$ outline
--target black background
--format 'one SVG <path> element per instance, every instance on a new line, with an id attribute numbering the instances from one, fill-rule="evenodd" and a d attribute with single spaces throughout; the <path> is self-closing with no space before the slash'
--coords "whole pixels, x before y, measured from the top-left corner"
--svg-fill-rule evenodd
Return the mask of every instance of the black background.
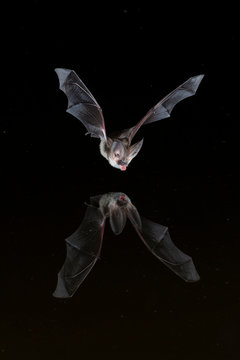
<path id="1" fill-rule="evenodd" d="M 33 1 L 18 5 L 12 2 L 2 10 L 1 55 L 3 62 L 1 78 L 3 89 L 0 126 L 1 166 L 1 287 L 0 357 L 4 359 L 75 359 L 83 358 L 124 359 L 238 359 L 240 290 L 239 283 L 239 214 L 238 189 L 239 185 L 238 118 L 234 112 L 237 78 L 239 74 L 237 63 L 238 41 L 236 11 L 229 3 L 213 8 L 194 1 L 190 7 L 172 3 L 159 3 L 134 6 L 126 3 L 87 5 L 80 2 L 48 3 Z M 180 249 L 192 256 L 201 277 L 200 283 L 187 284 L 167 269 L 148 252 L 129 224 L 118 238 L 106 227 L 101 258 L 72 299 L 66 301 L 53 298 L 58 272 L 65 258 L 65 239 L 78 227 L 84 214 L 89 197 L 111 191 L 125 192 L 143 215 L 168 227 L 173 240 Z M 161 98 L 191 76 L 204 73 L 205 75 L 196 95 L 178 104 L 169 118 L 142 128 L 135 139 L 145 138 L 143 148 L 124 173 L 112 168 L 98 152 L 99 140 L 84 136 L 85 130 L 80 122 L 65 112 L 67 104 L 66 96 L 59 90 L 54 67 L 63 67 L 74 69 L 96 98 L 103 110 L 107 131 L 126 128 L 133 125 Z"/>

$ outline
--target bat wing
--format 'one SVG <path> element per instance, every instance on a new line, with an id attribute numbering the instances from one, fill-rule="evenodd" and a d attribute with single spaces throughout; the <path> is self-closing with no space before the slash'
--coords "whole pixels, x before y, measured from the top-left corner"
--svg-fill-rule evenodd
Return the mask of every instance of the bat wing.
<path id="1" fill-rule="evenodd" d="M 53 294 L 54 297 L 61 298 L 67 298 L 72 297 L 91 270 L 95 264 L 100 255 L 102 243 L 105 219 L 99 209 L 92 206 L 89 206 L 86 211 L 84 219 L 78 229 L 69 237 L 66 240 L 67 253 L 65 261 L 61 269 L 58 274 L 58 280 L 56 289 Z"/>
<path id="2" fill-rule="evenodd" d="M 190 78 L 157 103 L 154 107 L 150 109 L 146 115 L 133 127 L 122 131 L 120 137 L 121 138 L 127 137 L 131 141 L 139 129 L 142 125 L 150 123 L 169 117 L 175 105 L 182 100 L 195 94 L 204 76 L 205 75 L 199 75 Z"/>
<path id="3" fill-rule="evenodd" d="M 86 128 L 89 134 L 93 137 L 97 137 L 106 139 L 105 125 L 101 107 L 99 105 L 91 93 L 73 70 L 66 69 L 60 68 L 56 68 L 55 71 L 57 73 L 59 80 L 59 88 L 66 94 L 68 101 L 68 106 L 66 111 L 81 121 Z"/>
<path id="4" fill-rule="evenodd" d="M 142 228 L 136 227 L 136 223 L 132 222 L 138 234 L 144 243 L 151 252 L 161 261 L 176 274 L 180 277 L 187 282 L 197 282 L 200 278 L 198 273 L 193 262 L 192 258 L 177 248 L 171 239 L 169 232 L 167 227 L 161 225 L 141 217 Z"/>

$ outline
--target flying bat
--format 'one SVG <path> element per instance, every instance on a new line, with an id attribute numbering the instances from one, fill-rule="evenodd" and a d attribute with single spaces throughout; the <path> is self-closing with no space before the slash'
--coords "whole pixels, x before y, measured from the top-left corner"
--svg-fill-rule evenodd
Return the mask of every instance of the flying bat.
<path id="1" fill-rule="evenodd" d="M 132 160 L 139 152 L 143 144 L 143 139 L 132 145 L 132 141 L 135 135 L 142 125 L 148 124 L 165 118 L 169 117 L 175 105 L 182 100 L 195 94 L 204 75 L 199 75 L 190 78 L 166 96 L 147 112 L 147 114 L 133 127 L 121 131 L 116 134 L 107 136 L 105 124 L 102 110 L 96 100 L 88 89 L 73 70 L 61 68 L 56 68 L 55 70 L 58 76 L 60 89 L 66 94 L 68 101 L 67 112 L 74 116 L 83 123 L 87 130 L 87 133 L 94 137 L 100 138 L 100 154 L 107 159 L 110 165 L 124 171 Z"/>
<path id="2" fill-rule="evenodd" d="M 200 279 L 191 257 L 187 255 L 177 248 L 171 239 L 168 228 L 164 226 L 146 219 L 139 215 L 138 211 L 126 194 L 118 192 L 113 192 L 95 196 L 90 198 L 90 203 L 87 208 L 83 221 L 77 230 L 65 240 L 66 244 L 67 252 L 64 264 L 58 274 L 58 281 L 53 296 L 59 298 L 67 298 L 72 297 L 91 270 L 100 256 L 106 219 L 109 218 L 112 231 L 117 235 L 123 231 L 128 218 L 142 241 L 151 252 L 154 255 L 165 265 L 181 278 L 187 282 L 195 282 Z"/>

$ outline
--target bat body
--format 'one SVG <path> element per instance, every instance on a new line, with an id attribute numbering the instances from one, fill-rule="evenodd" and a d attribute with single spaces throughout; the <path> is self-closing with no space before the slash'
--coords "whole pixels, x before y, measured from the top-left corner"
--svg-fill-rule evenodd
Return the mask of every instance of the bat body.
<path id="1" fill-rule="evenodd" d="M 200 75 L 189 78 L 189 79 L 166 96 L 153 107 L 147 113 L 136 125 L 128 129 L 121 131 L 118 135 L 107 136 L 105 126 L 102 110 L 101 108 L 91 93 L 73 70 L 58 68 L 55 70 L 59 79 L 59 87 L 66 95 L 68 99 L 68 103 L 67 112 L 71 114 L 81 121 L 91 136 L 100 138 L 100 152 L 108 161 L 110 165 L 124 171 L 132 160 L 139 152 L 143 143 L 143 139 L 132 145 L 132 140 L 135 135 L 141 126 L 150 123 L 169 117 L 175 105 L 182 100 L 195 94 L 204 75 Z"/>
<path id="2" fill-rule="evenodd" d="M 126 194 L 117 192 L 95 196 L 90 198 L 90 203 L 87 208 L 83 221 L 77 230 L 70 236 L 66 239 L 67 253 L 65 261 L 61 269 L 58 274 L 58 281 L 56 289 L 52 296 L 60 298 L 67 298 L 73 295 L 89 273 L 95 264 L 100 255 L 103 238 L 105 222 L 107 218 L 109 218 L 111 229 L 117 235 L 121 233 L 125 226 L 128 217 L 140 238 L 149 250 L 164 264 L 184 280 L 188 282 L 194 282 L 200 279 L 191 257 L 182 252 L 175 246 L 170 237 L 167 227 L 161 225 L 148 220 L 141 216 Z"/>

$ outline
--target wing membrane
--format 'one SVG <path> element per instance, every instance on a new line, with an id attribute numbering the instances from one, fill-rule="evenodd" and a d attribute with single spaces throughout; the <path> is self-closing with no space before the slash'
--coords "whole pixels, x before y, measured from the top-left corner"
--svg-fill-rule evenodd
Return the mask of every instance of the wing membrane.
<path id="1" fill-rule="evenodd" d="M 88 89 L 73 70 L 67 69 L 58 68 L 54 70 L 57 74 L 59 79 L 59 87 L 65 94 L 67 96 L 68 102 L 67 112 L 69 113 L 81 121 L 86 128 L 88 132 L 92 136 L 106 139 L 105 125 L 101 107 L 99 105 L 96 100 Z"/>

